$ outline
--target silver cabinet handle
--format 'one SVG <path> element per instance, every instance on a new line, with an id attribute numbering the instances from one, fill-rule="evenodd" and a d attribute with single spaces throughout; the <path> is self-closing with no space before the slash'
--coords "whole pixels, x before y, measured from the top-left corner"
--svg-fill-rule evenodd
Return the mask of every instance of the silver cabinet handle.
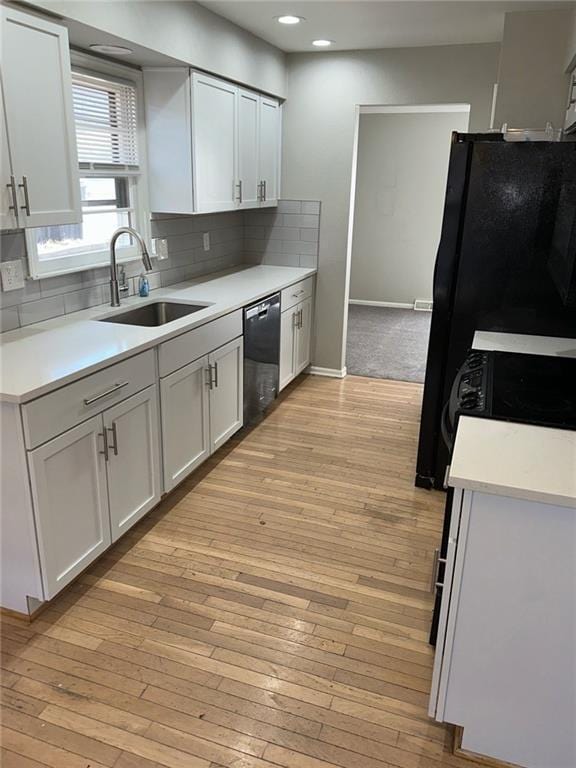
<path id="1" fill-rule="evenodd" d="M 262 184 L 263 186 L 262 200 L 265 201 L 266 201 L 267 197 L 267 184 L 266 180 L 263 180 Z"/>
<path id="2" fill-rule="evenodd" d="M 208 363 L 208 366 L 205 370 L 207 374 L 206 387 L 207 385 L 211 391 L 213 389 L 212 372 L 212 365 Z"/>
<path id="3" fill-rule="evenodd" d="M 301 330 L 303 327 L 303 309 L 301 308 L 299 312 L 300 318 L 300 324 L 299 326 Z"/>
<path id="4" fill-rule="evenodd" d="M 17 185 L 23 189 L 24 195 L 24 200 L 25 204 L 22 206 L 20 206 L 21 209 L 26 211 L 26 215 L 31 216 L 30 205 L 28 187 L 28 183 L 27 176 L 23 175 L 22 178 L 22 184 Z"/>
<path id="5" fill-rule="evenodd" d="M 95 396 L 90 398 L 84 399 L 85 406 L 88 406 L 115 393 L 121 389 L 129 385 L 129 381 L 125 381 L 117 384 L 108 390 Z"/>
<path id="6" fill-rule="evenodd" d="M 217 361 L 214 365 L 214 385 L 217 389 L 219 385 L 218 382 L 218 363 Z"/>
<path id="7" fill-rule="evenodd" d="M 430 586 L 430 590 L 433 594 L 437 587 L 444 587 L 443 583 L 439 581 L 439 572 L 440 564 L 446 564 L 447 561 L 446 558 L 441 558 L 439 547 L 434 552 L 431 583 Z"/>
<path id="8" fill-rule="evenodd" d="M 293 326 L 294 328 L 298 328 L 299 327 L 298 322 L 298 318 L 299 312 L 297 311 L 293 313 Z"/>
<path id="9" fill-rule="evenodd" d="M 10 175 L 10 182 L 6 186 L 11 192 L 12 203 L 9 207 L 9 209 L 17 213 L 18 207 L 17 190 L 16 183 L 14 175 Z"/>
<path id="10" fill-rule="evenodd" d="M 98 433 L 98 437 L 103 437 L 103 450 L 100 450 L 98 453 L 104 455 L 106 463 L 109 461 L 109 447 L 108 445 L 106 428 L 103 433 Z"/>
<path id="11" fill-rule="evenodd" d="M 242 180 L 237 181 L 238 195 L 238 202 L 241 204 L 243 202 L 242 191 Z"/>
<path id="12" fill-rule="evenodd" d="M 113 422 L 111 428 L 106 429 L 112 433 L 112 445 L 108 447 L 112 449 L 115 456 L 118 456 L 118 444 L 117 427 L 116 422 Z"/>
<path id="13" fill-rule="evenodd" d="M 306 290 L 302 289 L 291 295 L 293 296 L 291 297 L 296 298 L 300 296 L 306 292 L 304 291 Z"/>

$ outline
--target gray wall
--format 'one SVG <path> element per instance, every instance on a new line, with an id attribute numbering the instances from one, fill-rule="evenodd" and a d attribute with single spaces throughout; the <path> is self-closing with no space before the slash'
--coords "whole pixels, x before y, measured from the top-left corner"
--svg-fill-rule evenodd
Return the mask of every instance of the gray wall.
<path id="1" fill-rule="evenodd" d="M 495 113 L 495 127 L 508 123 L 510 127 L 543 128 L 549 120 L 557 129 L 563 127 L 564 123 L 569 80 L 566 72 L 566 55 L 572 29 L 573 17 L 571 11 L 554 10 L 538 12 L 516 12 L 506 14 L 498 78 L 498 91 Z"/>
<path id="2" fill-rule="evenodd" d="M 285 97 L 285 55 L 277 48 L 194 2 L 183 2 L 176 0 L 105 0 L 98 2 L 75 0 L 29 0 L 34 6 L 103 31 L 188 64 L 281 97 Z"/>
<path id="3" fill-rule="evenodd" d="M 347 52 L 293 54 L 288 56 L 288 99 L 284 107 L 282 198 L 305 198 L 322 201 L 318 282 L 317 288 L 315 350 L 313 354 L 313 365 L 340 370 L 344 364 L 344 336 L 347 308 L 347 239 L 355 121 L 355 104 L 471 103 L 471 130 L 485 130 L 489 125 L 493 86 L 496 81 L 499 52 L 498 44 L 471 45 Z"/>
<path id="4" fill-rule="evenodd" d="M 277 209 L 231 212 L 208 215 L 182 216 L 155 214 L 151 222 L 152 236 L 167 238 L 169 258 L 165 260 L 153 260 L 154 271 L 147 274 L 152 290 L 243 264 L 266 264 L 315 267 L 317 262 L 320 203 L 295 200 L 281 200 Z M 71 274 L 26 281 L 25 289 L 0 293 L 0 331 L 6 331 L 109 302 L 109 273 L 108 266 Z M 0 260 L 26 259 L 26 245 L 23 230 L 0 234 Z M 136 293 L 142 266 L 139 260 L 125 265 L 131 295 Z M 202 238 L 204 232 L 210 233 L 210 250 L 204 252 Z"/>
<path id="5" fill-rule="evenodd" d="M 566 67 L 573 66 L 576 64 L 576 9 L 572 14 L 572 18 L 569 27 L 568 42 L 566 60 L 565 58 Z"/>
<path id="6" fill-rule="evenodd" d="M 350 300 L 413 304 L 415 299 L 431 299 L 433 270 L 441 227 L 452 130 L 466 132 L 468 125 L 468 112 L 365 114 L 360 116 L 354 226 L 350 286 Z"/>

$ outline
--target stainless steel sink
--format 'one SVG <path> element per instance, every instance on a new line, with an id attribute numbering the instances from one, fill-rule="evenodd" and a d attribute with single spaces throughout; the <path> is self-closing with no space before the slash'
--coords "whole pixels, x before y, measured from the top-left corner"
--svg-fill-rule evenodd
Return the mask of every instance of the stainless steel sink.
<path id="1" fill-rule="evenodd" d="M 160 326 L 201 310 L 206 308 L 207 305 L 201 305 L 185 304 L 170 302 L 156 302 L 137 307 L 115 315 L 98 319 L 102 322 L 152 327 Z"/>

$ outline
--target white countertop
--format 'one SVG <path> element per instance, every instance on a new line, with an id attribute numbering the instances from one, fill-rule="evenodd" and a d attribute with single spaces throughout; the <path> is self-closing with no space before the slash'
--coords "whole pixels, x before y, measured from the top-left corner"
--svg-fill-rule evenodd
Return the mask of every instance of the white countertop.
<path id="1" fill-rule="evenodd" d="M 515 334 L 480 331 L 475 331 L 472 349 L 490 351 L 488 350 L 518 353 L 552 356 L 571 357 L 576 357 L 576 339 L 550 337 L 522 334 Z"/>
<path id="2" fill-rule="evenodd" d="M 57 318 L 3 334 L 0 339 L 0 402 L 26 402 L 83 376 L 156 345 L 166 340 L 252 303 L 316 273 L 315 269 L 272 266 L 253 266 L 236 268 L 154 291 L 145 300 L 138 296 L 122 299 L 122 306 L 118 308 L 103 305 L 62 317 Z M 159 327 L 144 327 L 98 322 L 96 318 L 107 317 L 133 307 L 166 299 L 184 303 L 205 303 L 209 306 L 188 316 Z"/>
<path id="3" fill-rule="evenodd" d="M 572 431 L 466 416 L 461 416 L 459 420 L 448 482 L 452 487 L 461 488 L 569 507 L 576 508 L 576 432 Z"/>

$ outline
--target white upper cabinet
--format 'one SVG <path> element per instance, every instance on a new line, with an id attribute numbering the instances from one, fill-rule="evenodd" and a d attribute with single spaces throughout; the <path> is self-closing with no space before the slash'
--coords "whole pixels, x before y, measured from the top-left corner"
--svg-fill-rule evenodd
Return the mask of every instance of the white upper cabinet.
<path id="1" fill-rule="evenodd" d="M 151 210 L 155 212 L 188 214 L 214 212 L 277 205 L 279 192 L 280 132 L 280 104 L 275 100 L 241 88 L 227 81 L 185 69 L 157 68 L 144 71 Z"/>
<path id="2" fill-rule="evenodd" d="M 1 74 L 9 152 L 15 179 L 19 227 L 33 227 L 79 223 L 81 219 L 80 194 L 72 98 L 71 72 L 67 29 L 43 19 L 2 7 L 2 67 Z M 3 165 L 2 184 L 10 183 Z M 4 136 L 2 154 L 6 152 Z"/>
<path id="3" fill-rule="evenodd" d="M 279 197 L 280 165 L 280 105 L 276 100 L 261 96 L 259 112 L 259 163 L 260 189 L 260 202 L 262 207 L 277 206 Z"/>
<path id="4" fill-rule="evenodd" d="M 239 88 L 238 93 L 238 108 L 237 145 L 238 149 L 237 190 L 237 200 L 239 208 L 252 208 L 259 207 L 260 180 L 258 173 L 259 151 L 259 121 L 260 95 Z"/>
<path id="5" fill-rule="evenodd" d="M 192 173 L 192 148 L 191 137 L 192 133 L 190 103 L 191 96 L 189 70 L 180 68 L 144 69 L 146 129 L 146 134 L 148 145 L 148 158 L 150 201 L 151 211 L 161 213 L 188 214 L 194 212 Z"/>
<path id="6" fill-rule="evenodd" d="M 13 172 L 7 133 L 6 117 L 2 93 L 2 89 L 0 87 L 0 229 L 4 230 L 16 228 L 18 224 L 17 215 L 17 193 L 16 182 Z"/>
<path id="7" fill-rule="evenodd" d="M 192 144 L 195 210 L 200 213 L 230 210 L 236 206 L 236 126 L 237 88 L 228 82 L 192 72 Z"/>

